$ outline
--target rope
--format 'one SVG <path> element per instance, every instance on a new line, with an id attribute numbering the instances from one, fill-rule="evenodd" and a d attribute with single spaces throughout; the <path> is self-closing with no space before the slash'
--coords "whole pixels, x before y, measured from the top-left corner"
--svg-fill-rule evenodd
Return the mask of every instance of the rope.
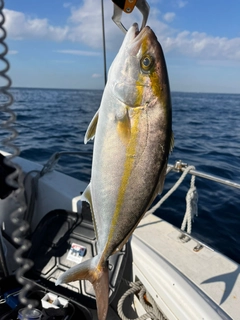
<path id="1" fill-rule="evenodd" d="M 192 221 L 194 221 L 194 216 L 197 216 L 198 214 L 198 205 L 197 207 L 198 197 L 197 190 L 195 186 L 195 176 L 192 175 L 190 186 L 190 187 L 186 196 L 186 210 L 184 218 L 182 224 L 181 229 L 183 232 L 186 228 L 187 226 L 187 233 L 189 233 L 190 235 L 192 228 Z"/>
<path id="2" fill-rule="evenodd" d="M 188 166 L 184 171 L 179 179 L 171 189 L 162 197 L 158 203 L 149 210 L 146 213 L 144 217 L 144 218 L 151 214 L 155 212 L 169 196 L 178 188 L 185 178 L 186 176 L 190 171 L 190 170 L 194 170 L 196 168 L 193 166 Z M 169 169 L 168 173 L 170 171 Z M 195 183 L 195 178 L 194 181 Z"/>
<path id="3" fill-rule="evenodd" d="M 162 313 L 159 309 L 155 301 L 154 300 L 146 290 L 145 286 L 140 282 L 142 281 L 133 282 L 129 282 L 125 280 L 123 281 L 127 282 L 130 287 L 123 295 L 119 301 L 118 304 L 117 309 L 119 317 L 123 320 L 145 320 L 150 318 L 153 320 L 167 320 L 167 319 Z M 137 294 L 139 298 L 139 300 L 146 312 L 145 314 L 141 316 L 134 319 L 131 319 L 125 316 L 123 310 L 123 305 L 127 297 L 131 295 L 132 294 Z"/>

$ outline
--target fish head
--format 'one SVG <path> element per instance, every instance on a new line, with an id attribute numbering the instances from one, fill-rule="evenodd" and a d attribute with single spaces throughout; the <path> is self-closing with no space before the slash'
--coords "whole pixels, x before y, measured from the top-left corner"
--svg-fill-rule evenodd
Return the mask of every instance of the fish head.
<path id="1" fill-rule="evenodd" d="M 108 80 L 111 84 L 113 95 L 123 103 L 130 107 L 146 106 L 153 101 L 159 101 L 163 107 L 167 107 L 171 106 L 170 97 L 170 92 L 169 83 L 166 65 L 162 49 L 155 34 L 150 27 L 146 26 L 140 32 L 137 23 L 134 23 L 127 33 L 120 49 L 109 71 L 109 75 Z"/>

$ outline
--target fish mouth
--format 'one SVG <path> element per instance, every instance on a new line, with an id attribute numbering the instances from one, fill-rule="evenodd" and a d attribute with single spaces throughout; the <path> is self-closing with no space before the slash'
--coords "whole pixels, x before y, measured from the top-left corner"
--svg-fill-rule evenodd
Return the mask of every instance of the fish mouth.
<path id="1" fill-rule="evenodd" d="M 138 40 L 141 37 L 146 33 L 151 33 L 152 31 L 150 27 L 149 26 L 145 26 L 143 29 L 139 30 L 139 28 L 138 23 L 134 23 L 131 28 L 133 29 L 133 38 L 134 40 Z"/>
<path id="2" fill-rule="evenodd" d="M 129 29 L 125 39 L 126 47 L 130 56 L 137 56 L 138 52 L 144 42 L 145 44 L 145 48 L 149 48 L 149 47 L 154 45 L 155 43 L 156 37 L 154 33 L 150 27 L 149 26 L 145 26 L 144 28 L 139 30 L 139 27 L 137 23 L 134 23 Z"/>
<path id="3" fill-rule="evenodd" d="M 139 27 L 137 23 L 134 23 L 129 29 L 126 35 L 122 46 L 123 48 L 127 48 L 131 51 L 128 52 L 134 52 L 140 47 L 141 43 L 144 39 L 150 39 L 154 38 L 153 35 L 155 35 L 151 28 L 149 26 L 145 26 L 143 29 L 139 30 Z"/>

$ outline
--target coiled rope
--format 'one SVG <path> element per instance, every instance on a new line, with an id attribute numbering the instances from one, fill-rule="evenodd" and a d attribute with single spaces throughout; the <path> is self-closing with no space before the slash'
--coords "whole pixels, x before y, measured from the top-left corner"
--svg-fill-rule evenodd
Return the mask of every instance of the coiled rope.
<path id="1" fill-rule="evenodd" d="M 184 218 L 182 223 L 181 230 L 183 230 L 183 232 L 186 228 L 187 226 L 187 233 L 189 233 L 190 235 L 192 228 L 192 221 L 194 221 L 194 216 L 197 216 L 198 214 L 198 205 L 197 207 L 198 197 L 197 190 L 195 186 L 195 176 L 192 175 L 191 180 L 190 187 L 187 193 L 186 198 L 186 210 Z"/>
<path id="2" fill-rule="evenodd" d="M 167 320 L 167 319 L 159 309 L 156 303 L 149 293 L 147 292 L 145 287 L 144 286 L 141 282 L 141 281 L 134 282 L 130 282 L 126 280 L 124 280 L 130 287 L 123 295 L 119 301 L 118 304 L 117 309 L 119 317 L 123 320 L 145 320 L 151 318 L 149 319 L 156 320 Z M 145 310 L 146 312 L 145 314 L 141 316 L 134 319 L 127 318 L 124 313 L 123 310 L 123 305 L 125 301 L 128 296 L 132 295 L 133 294 L 137 294 L 138 297 L 141 304 Z"/>

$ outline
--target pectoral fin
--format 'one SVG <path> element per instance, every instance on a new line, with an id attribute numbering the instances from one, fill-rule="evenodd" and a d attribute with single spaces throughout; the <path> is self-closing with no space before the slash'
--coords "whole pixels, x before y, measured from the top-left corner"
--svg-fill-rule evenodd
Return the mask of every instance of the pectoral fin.
<path id="1" fill-rule="evenodd" d="M 161 194 L 164 186 L 165 176 L 166 176 L 167 162 L 164 165 L 164 166 L 160 174 L 159 180 L 157 188 L 157 193 L 160 194 Z"/>
<path id="2" fill-rule="evenodd" d="M 158 194 L 161 194 L 164 186 L 164 183 L 167 170 L 167 161 L 166 161 L 160 174 L 158 186 L 157 188 Z M 171 135 L 170 144 L 170 149 L 169 153 L 171 153 L 174 147 L 174 135 L 172 131 Z"/>
<path id="3" fill-rule="evenodd" d="M 170 147 L 170 154 L 173 150 L 174 146 L 174 135 L 173 130 L 171 134 Z"/>
<path id="4" fill-rule="evenodd" d="M 99 112 L 99 110 L 98 110 L 91 121 L 86 132 L 84 139 L 84 144 L 86 144 L 90 139 L 94 139 L 95 134 L 98 120 Z"/>
<path id="5" fill-rule="evenodd" d="M 120 113 L 118 109 L 118 114 L 116 114 L 117 130 L 119 136 L 121 140 L 125 145 L 128 143 L 131 136 L 131 124 L 128 112 L 128 109 L 125 107 L 120 110 Z"/>

